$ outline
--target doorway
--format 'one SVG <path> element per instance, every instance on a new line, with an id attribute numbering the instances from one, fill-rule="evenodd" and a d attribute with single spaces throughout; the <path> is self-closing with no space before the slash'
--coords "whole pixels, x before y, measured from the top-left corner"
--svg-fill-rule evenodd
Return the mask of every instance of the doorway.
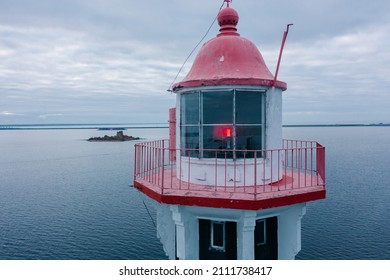
<path id="1" fill-rule="evenodd" d="M 237 260 L 237 222 L 221 221 L 215 221 L 204 219 L 199 219 L 199 260 Z"/>
<path id="2" fill-rule="evenodd" d="M 255 260 L 278 260 L 278 222 L 277 217 L 270 217 L 272 218 L 260 219 L 256 221 L 255 231 L 254 236 L 255 234 Z"/>

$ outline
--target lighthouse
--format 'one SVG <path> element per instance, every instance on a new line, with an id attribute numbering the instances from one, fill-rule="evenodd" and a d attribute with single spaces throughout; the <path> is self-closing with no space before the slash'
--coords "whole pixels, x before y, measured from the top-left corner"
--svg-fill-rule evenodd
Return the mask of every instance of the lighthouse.
<path id="1" fill-rule="evenodd" d="M 176 95 L 176 107 L 169 110 L 169 139 L 140 143 L 135 144 L 134 175 L 134 187 L 144 194 L 157 202 L 157 234 L 169 259 L 249 259 L 293 259 L 301 249 L 301 221 L 306 211 L 306 203 L 325 198 L 325 148 L 315 141 L 282 139 L 282 94 L 287 88 L 287 83 L 278 80 L 269 70 L 259 50 L 251 41 L 242 37 L 237 31 L 238 13 L 225 1 L 227 6 L 220 10 L 217 17 L 220 29 L 216 37 L 205 43 L 198 53 L 190 70 L 183 80 L 173 85 L 172 90 Z"/>

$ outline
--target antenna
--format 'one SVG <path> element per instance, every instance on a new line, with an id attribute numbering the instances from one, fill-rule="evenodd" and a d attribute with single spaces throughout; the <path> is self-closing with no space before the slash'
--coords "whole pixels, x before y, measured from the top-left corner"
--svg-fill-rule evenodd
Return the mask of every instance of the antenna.
<path id="1" fill-rule="evenodd" d="M 284 33 L 280 50 L 279 55 L 277 66 L 274 78 L 273 85 L 274 87 L 276 82 L 279 70 L 281 59 L 285 43 L 289 30 L 289 27 L 293 25 L 294 24 L 287 24 L 287 27 L 285 32 Z"/>
<path id="2" fill-rule="evenodd" d="M 189 54 L 180 68 L 174 79 L 167 90 L 168 92 L 172 92 L 172 87 L 178 77 L 180 73 L 187 61 L 196 49 L 208 34 L 212 27 L 218 16 L 216 16 L 212 22 L 208 29 L 204 35 L 201 39 L 192 50 Z M 233 1 L 231 0 L 224 0 L 221 5 L 219 11 L 223 8 L 225 1 L 229 7 L 229 2 Z"/>

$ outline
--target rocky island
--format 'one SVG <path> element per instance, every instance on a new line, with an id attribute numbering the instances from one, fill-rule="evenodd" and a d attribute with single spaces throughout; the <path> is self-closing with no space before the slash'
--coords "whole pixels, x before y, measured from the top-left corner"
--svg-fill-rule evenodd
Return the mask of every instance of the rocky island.
<path id="1" fill-rule="evenodd" d="M 118 131 L 115 136 L 110 136 L 106 135 L 102 137 L 92 137 L 88 139 L 88 141 L 93 142 L 118 142 L 127 141 L 138 140 L 141 138 L 125 135 L 124 136 L 123 131 Z"/>

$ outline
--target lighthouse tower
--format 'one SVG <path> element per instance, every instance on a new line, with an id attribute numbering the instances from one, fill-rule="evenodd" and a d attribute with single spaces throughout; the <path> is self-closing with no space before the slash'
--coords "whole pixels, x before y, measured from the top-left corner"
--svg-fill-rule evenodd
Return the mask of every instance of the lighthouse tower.
<path id="1" fill-rule="evenodd" d="M 315 141 L 288 140 L 282 139 L 282 92 L 287 89 L 286 83 L 275 79 L 267 67 L 260 52 L 254 44 L 237 33 L 238 13 L 228 5 L 217 14 L 221 32 L 214 38 L 204 44 L 197 55 L 190 71 L 184 79 L 172 87 L 176 97 L 176 108 L 170 109 L 170 139 L 135 144 L 134 186 L 146 195 L 158 202 L 157 211 L 157 232 L 169 259 L 294 259 L 301 248 L 301 221 L 306 211 L 306 202 L 325 198 L 325 148 Z"/>

